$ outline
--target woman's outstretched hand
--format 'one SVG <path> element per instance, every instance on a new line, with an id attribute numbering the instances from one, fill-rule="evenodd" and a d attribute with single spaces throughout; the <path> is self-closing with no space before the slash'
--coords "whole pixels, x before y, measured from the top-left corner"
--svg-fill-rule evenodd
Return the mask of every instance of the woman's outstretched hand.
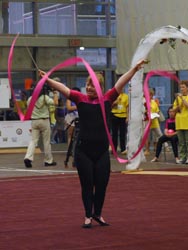
<path id="1" fill-rule="evenodd" d="M 142 69 L 144 64 L 148 64 L 149 62 L 149 60 L 145 59 L 143 59 L 139 61 L 138 62 L 135 67 L 137 71 L 141 69 L 141 67 Z"/>
<path id="2" fill-rule="evenodd" d="M 41 70 L 39 70 L 38 73 L 41 78 L 44 77 L 44 75 L 47 73 Z"/>

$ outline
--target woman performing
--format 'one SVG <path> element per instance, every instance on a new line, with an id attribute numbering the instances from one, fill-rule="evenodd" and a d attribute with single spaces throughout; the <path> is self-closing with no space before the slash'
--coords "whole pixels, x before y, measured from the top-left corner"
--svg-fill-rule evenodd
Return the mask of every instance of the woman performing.
<path id="1" fill-rule="evenodd" d="M 102 216 L 102 210 L 104 202 L 106 190 L 110 174 L 110 167 L 109 144 L 103 120 L 100 104 L 98 98 L 92 79 L 88 76 L 86 83 L 86 95 L 77 91 L 72 90 L 63 84 L 55 81 L 50 78 L 47 79 L 47 83 L 52 87 L 59 91 L 67 98 L 76 103 L 79 116 L 79 121 L 80 129 L 77 142 L 75 149 L 75 160 L 81 185 L 82 195 L 82 199 L 85 210 L 85 218 L 83 228 L 92 228 L 92 219 L 102 226 L 108 226 L 109 224 L 105 222 Z M 107 123 L 110 119 L 111 106 L 121 92 L 125 85 L 143 65 L 147 61 L 141 60 L 131 69 L 120 77 L 113 88 L 109 90 L 103 95 L 106 115 Z M 95 73 L 98 79 L 101 87 L 103 89 L 104 80 L 101 74 Z M 45 74 L 45 72 L 41 71 L 39 73 L 42 78 Z"/>

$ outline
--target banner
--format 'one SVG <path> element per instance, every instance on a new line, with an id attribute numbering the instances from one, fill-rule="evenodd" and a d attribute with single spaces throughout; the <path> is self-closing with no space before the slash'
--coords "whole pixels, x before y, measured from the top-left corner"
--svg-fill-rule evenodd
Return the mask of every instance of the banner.
<path id="1" fill-rule="evenodd" d="M 1 121 L 0 124 L 0 148 L 12 148 L 27 147 L 31 139 L 31 121 Z"/>

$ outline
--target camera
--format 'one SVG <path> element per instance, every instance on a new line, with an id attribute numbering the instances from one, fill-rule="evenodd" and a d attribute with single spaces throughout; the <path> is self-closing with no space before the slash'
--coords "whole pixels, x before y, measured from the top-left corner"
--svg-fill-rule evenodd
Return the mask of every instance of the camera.
<path id="1" fill-rule="evenodd" d="M 46 84 L 44 84 L 40 92 L 39 96 L 44 95 L 49 95 L 49 93 L 53 90 L 50 88 L 51 87 Z M 36 86 L 37 85 L 33 84 L 30 89 L 29 92 L 29 96 L 32 96 L 33 93 Z"/>
<path id="2" fill-rule="evenodd" d="M 46 84 L 44 84 L 42 90 L 41 89 L 41 94 L 39 95 L 49 95 L 49 94 L 52 90 L 52 88 Z"/>

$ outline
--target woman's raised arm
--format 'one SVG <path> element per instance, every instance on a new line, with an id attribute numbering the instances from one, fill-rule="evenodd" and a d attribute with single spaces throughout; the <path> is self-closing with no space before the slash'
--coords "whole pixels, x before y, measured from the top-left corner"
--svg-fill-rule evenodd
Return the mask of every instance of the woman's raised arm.
<path id="1" fill-rule="evenodd" d="M 124 87 L 131 79 L 138 70 L 142 68 L 143 64 L 147 64 L 149 62 L 146 60 L 142 60 L 140 61 L 132 68 L 127 72 L 121 76 L 118 80 L 115 85 L 115 87 L 118 93 L 121 93 L 123 88 L 124 88 Z"/>
<path id="2" fill-rule="evenodd" d="M 49 86 L 57 90 L 63 94 L 66 98 L 69 98 L 70 94 L 70 88 L 69 88 L 62 83 L 54 80 L 50 78 L 48 78 L 47 81 L 46 81 Z M 44 77 L 46 73 L 46 72 L 40 70 L 39 73 L 40 77 Z"/>

